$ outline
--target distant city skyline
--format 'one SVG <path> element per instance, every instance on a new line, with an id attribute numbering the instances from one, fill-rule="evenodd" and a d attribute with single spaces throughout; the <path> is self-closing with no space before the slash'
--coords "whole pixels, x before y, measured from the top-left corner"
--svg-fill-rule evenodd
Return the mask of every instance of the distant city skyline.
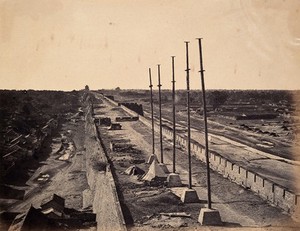
<path id="1" fill-rule="evenodd" d="M 89 85 L 90 89 L 113 89 L 117 87 L 124 89 L 149 89 L 148 68 L 152 69 L 153 88 L 157 88 L 157 64 L 161 64 L 161 75 L 162 89 L 171 89 L 171 56 L 175 55 L 176 89 L 186 89 L 185 59 L 185 41 L 190 41 L 189 47 L 191 72 L 190 76 L 192 89 L 200 89 L 198 44 L 196 38 L 202 37 L 206 89 L 262 89 L 295 90 L 300 89 L 300 1 L 296 0 L 283 1 L 237 0 L 221 1 L 217 0 L 155 1 L 104 0 L 100 1 L 56 0 L 34 0 L 22 1 L 0 1 L 0 89 L 73 90 L 83 89 L 85 85 Z"/>

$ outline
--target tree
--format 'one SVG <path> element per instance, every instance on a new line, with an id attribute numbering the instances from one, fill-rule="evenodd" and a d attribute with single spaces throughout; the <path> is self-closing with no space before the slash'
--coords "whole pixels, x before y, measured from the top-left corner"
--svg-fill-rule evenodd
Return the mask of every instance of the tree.
<path id="1" fill-rule="evenodd" d="M 217 91 L 213 91 L 208 94 L 207 100 L 210 105 L 212 106 L 213 110 L 217 109 L 219 107 L 224 104 L 227 100 L 228 99 L 228 95 L 226 91 L 222 91 L 216 90 Z"/>

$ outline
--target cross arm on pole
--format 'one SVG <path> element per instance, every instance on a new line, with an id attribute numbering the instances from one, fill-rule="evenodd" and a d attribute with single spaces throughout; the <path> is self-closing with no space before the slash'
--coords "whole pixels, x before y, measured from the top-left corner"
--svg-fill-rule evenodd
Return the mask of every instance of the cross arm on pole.
<path id="1" fill-rule="evenodd" d="M 152 88 L 153 87 L 152 83 L 151 72 L 151 68 L 149 68 L 149 75 L 150 83 L 149 87 Z"/>

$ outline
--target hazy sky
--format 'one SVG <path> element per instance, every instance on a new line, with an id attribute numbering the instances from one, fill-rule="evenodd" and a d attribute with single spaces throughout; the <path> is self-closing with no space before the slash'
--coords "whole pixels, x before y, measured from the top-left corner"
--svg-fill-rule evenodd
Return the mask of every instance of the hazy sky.
<path id="1" fill-rule="evenodd" d="M 203 45 L 206 88 L 222 89 L 300 89 L 300 0 L 194 0 L 46 0 L 0 0 L 0 89 L 55 89 L 66 90 L 81 89 L 87 84 L 93 89 L 122 87 L 120 88 L 148 88 L 148 68 L 152 67 L 153 84 L 157 85 L 157 64 L 161 63 L 161 75 L 163 88 L 171 88 L 171 56 L 176 55 L 176 88 L 185 88 L 185 41 L 190 41 L 191 88 L 200 89 L 198 44 L 195 37 L 203 37 Z"/>

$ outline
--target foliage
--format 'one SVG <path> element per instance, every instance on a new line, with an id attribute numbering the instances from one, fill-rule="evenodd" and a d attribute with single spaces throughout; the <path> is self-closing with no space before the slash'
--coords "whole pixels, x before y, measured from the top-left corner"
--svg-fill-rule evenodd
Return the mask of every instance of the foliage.
<path id="1" fill-rule="evenodd" d="M 207 104 L 211 105 L 213 110 L 217 109 L 218 107 L 222 105 L 227 101 L 228 97 L 228 92 L 224 91 L 221 91 L 217 90 L 215 91 L 209 92 L 209 94 L 207 94 Z"/>
<path id="2" fill-rule="evenodd" d="M 44 125 L 50 118 L 55 118 L 58 116 L 63 115 L 70 112 L 75 112 L 79 105 L 78 94 L 80 93 L 74 92 L 50 91 L 36 91 L 32 90 L 24 91 L 14 91 L 2 90 L 0 93 L 0 103 L 1 107 L 0 114 L 1 116 L 0 121 L 1 127 L 5 128 L 9 125 L 18 130 L 22 130 L 22 133 L 27 133 L 31 127 L 35 127 Z"/>

